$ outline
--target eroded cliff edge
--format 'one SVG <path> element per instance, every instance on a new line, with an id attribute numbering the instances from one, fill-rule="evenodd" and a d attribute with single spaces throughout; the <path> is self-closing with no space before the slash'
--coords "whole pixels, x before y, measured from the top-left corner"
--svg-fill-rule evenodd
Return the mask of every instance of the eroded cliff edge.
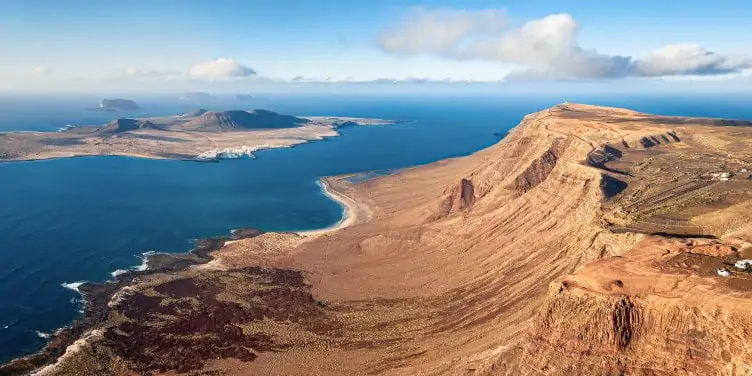
<path id="1" fill-rule="evenodd" d="M 464 158 L 443 161 L 341 188 L 368 208 L 370 219 L 335 232 L 305 238 L 295 234 L 267 234 L 226 244 L 207 266 L 167 275 L 155 275 L 128 288 L 111 300 L 109 318 L 86 342 L 47 374 L 70 374 L 92 369 L 103 374 L 124 374 L 208 372 L 215 374 L 455 374 L 498 375 L 543 374 L 746 374 L 749 325 L 746 315 L 752 298 L 749 274 L 732 268 L 730 277 L 717 276 L 716 270 L 751 255 L 752 219 L 746 214 L 752 203 L 752 184 L 749 174 L 752 129 L 747 122 L 651 116 L 621 109 L 566 104 L 529 115 L 497 145 Z"/>

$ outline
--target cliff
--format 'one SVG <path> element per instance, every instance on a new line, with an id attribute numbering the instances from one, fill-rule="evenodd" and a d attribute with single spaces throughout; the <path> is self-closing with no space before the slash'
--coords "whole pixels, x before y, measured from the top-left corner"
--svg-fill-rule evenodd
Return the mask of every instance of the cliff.
<path id="1" fill-rule="evenodd" d="M 752 277 L 745 270 L 733 270 L 728 278 L 715 273 L 752 253 L 752 220 L 740 214 L 752 207 L 752 183 L 746 170 L 752 158 L 752 127 L 715 121 L 658 117 L 622 109 L 567 104 L 526 116 L 500 143 L 467 157 L 446 160 L 357 184 L 342 183 L 341 192 L 360 204 L 364 216 L 345 229 L 309 237 L 271 233 L 226 244 L 207 267 L 151 278 L 111 300 L 110 320 L 102 326 L 102 337 L 59 366 L 58 373 L 102 366 L 115 372 L 201 372 L 232 375 L 273 374 L 588 375 L 684 375 L 749 374 L 750 323 L 746 315 L 752 303 Z M 727 182 L 711 178 L 721 168 L 731 173 Z"/>
<path id="2" fill-rule="evenodd" d="M 703 240 L 678 240 L 650 236 L 636 244 L 624 257 L 608 259 L 591 264 L 574 274 L 562 277 L 550 285 L 548 298 L 532 323 L 528 339 L 521 347 L 520 368 L 531 373 L 610 375 L 615 374 L 646 375 L 675 375 L 680 374 L 703 375 L 744 375 L 752 373 L 752 365 L 748 361 L 752 348 L 749 339 L 752 321 L 747 313 L 752 307 L 750 297 L 752 282 L 746 275 L 737 274 L 730 278 L 717 277 L 715 268 L 703 270 L 703 264 L 716 260 L 717 267 L 724 267 L 720 259 L 736 260 L 736 249 L 750 244 L 734 240 L 728 245 L 721 245 L 719 241 Z"/>

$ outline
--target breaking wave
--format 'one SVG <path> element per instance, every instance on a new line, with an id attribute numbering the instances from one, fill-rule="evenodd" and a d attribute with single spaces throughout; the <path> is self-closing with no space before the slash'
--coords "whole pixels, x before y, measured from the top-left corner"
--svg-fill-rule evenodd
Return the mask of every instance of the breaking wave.
<path id="1" fill-rule="evenodd" d="M 79 289 L 79 287 L 85 283 L 87 282 L 85 281 L 75 281 L 77 282 L 63 283 L 61 285 L 62 287 L 75 291 L 78 293 L 82 293 Z"/>
<path id="2" fill-rule="evenodd" d="M 110 273 L 112 277 L 116 277 L 123 274 L 127 273 L 129 270 L 122 269 L 118 269 Z"/>
<path id="3" fill-rule="evenodd" d="M 59 132 L 63 132 L 71 128 L 75 128 L 77 126 L 75 125 L 68 124 L 66 125 L 61 127 L 56 131 Z"/>
<path id="4" fill-rule="evenodd" d="M 40 331 L 36 331 L 37 336 L 44 339 L 48 339 L 53 335 L 50 333 L 45 333 Z"/>

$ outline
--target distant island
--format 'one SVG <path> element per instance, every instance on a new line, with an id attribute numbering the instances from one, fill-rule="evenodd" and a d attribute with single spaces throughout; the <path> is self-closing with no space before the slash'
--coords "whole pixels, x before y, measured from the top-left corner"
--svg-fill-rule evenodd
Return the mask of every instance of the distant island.
<path id="1" fill-rule="evenodd" d="M 87 109 L 90 111 L 104 111 L 108 112 L 129 111 L 135 111 L 140 109 L 139 105 L 133 100 L 117 98 L 118 99 L 103 99 L 100 103 L 99 107 L 94 107 Z"/>
<path id="2" fill-rule="evenodd" d="M 126 99 L 103 99 L 100 104 L 100 108 L 105 109 L 110 109 L 127 111 L 131 111 L 141 109 L 135 101 Z"/>
<path id="3" fill-rule="evenodd" d="M 212 160 L 246 157 L 252 158 L 255 151 L 272 148 L 290 147 L 305 142 L 340 135 L 335 129 L 349 126 L 394 124 L 399 121 L 342 117 L 297 117 L 260 109 L 249 111 L 242 110 L 212 111 L 200 109 L 175 116 L 140 118 L 122 118 L 114 120 L 103 126 L 79 126 L 67 128 L 59 132 L 22 132 L 0 133 L 0 161 L 20 161 L 98 155 L 111 155 L 132 156 L 157 159 Z"/>

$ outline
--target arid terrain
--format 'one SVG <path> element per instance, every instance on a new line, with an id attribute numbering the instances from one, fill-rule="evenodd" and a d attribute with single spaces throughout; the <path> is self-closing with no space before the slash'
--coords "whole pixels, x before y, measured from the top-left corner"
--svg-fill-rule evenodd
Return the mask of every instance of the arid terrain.
<path id="1" fill-rule="evenodd" d="M 529 115 L 498 144 L 467 157 L 442 161 L 354 184 L 342 178 L 327 178 L 327 186 L 348 206 L 349 218 L 333 231 L 305 234 L 267 233 L 221 242 L 211 261 L 182 270 L 144 274 L 108 297 L 105 319 L 98 322 L 53 365 L 43 369 L 39 375 L 367 375 L 752 375 L 752 274 L 732 265 L 740 259 L 752 258 L 752 123 L 732 120 L 654 116 L 621 109 L 567 103 Z M 20 374 L 32 366 L 19 360 L 0 370 L 8 374 Z"/>
<path id="2" fill-rule="evenodd" d="M 168 117 L 158 117 L 135 119 L 117 119 L 103 126 L 82 126 L 72 127 L 59 132 L 20 132 L 0 133 L 0 161 L 18 161 L 101 155 L 115 155 L 162 159 L 186 159 L 209 160 L 247 156 L 252 157 L 253 152 L 263 149 L 289 147 L 306 142 L 340 135 L 335 128 L 359 125 L 379 125 L 396 123 L 390 120 L 334 117 L 320 117 L 300 118 L 263 110 L 246 111 L 238 110 L 216 112 L 203 110 L 198 110 L 191 113 Z"/>

